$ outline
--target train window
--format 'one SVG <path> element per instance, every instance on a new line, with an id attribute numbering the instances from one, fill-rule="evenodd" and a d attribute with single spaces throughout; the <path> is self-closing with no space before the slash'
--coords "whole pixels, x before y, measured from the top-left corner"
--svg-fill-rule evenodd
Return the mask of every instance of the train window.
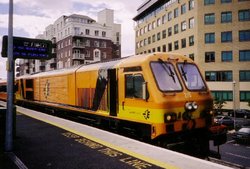
<path id="1" fill-rule="evenodd" d="M 178 68 L 183 80 L 185 83 L 186 87 L 190 90 L 205 90 L 206 88 L 205 84 L 198 69 L 196 65 L 184 62 L 185 63 L 180 63 L 178 64 Z"/>
<path id="2" fill-rule="evenodd" d="M 160 62 L 151 62 L 151 66 L 155 79 L 160 90 L 165 92 L 180 91 L 182 90 L 182 87 L 180 83 L 174 68 L 172 64 L 165 62 L 161 60 L 158 61 Z"/>
<path id="3" fill-rule="evenodd" d="M 138 74 L 134 75 L 130 74 L 129 75 L 125 75 L 125 97 L 128 98 L 142 98 L 142 84 L 144 83 L 144 79 L 142 75 Z"/>

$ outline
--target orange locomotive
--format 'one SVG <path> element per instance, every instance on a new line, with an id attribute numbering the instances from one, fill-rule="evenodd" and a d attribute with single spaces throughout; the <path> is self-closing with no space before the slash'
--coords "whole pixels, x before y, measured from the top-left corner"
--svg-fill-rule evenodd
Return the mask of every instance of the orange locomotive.
<path id="1" fill-rule="evenodd" d="M 212 118 L 211 113 L 213 105 L 213 101 L 210 92 L 195 63 L 190 59 L 182 55 L 170 53 L 156 53 L 152 54 L 132 56 L 115 61 L 85 65 L 72 68 L 59 70 L 21 77 L 17 79 L 18 88 L 16 94 L 16 98 L 17 102 L 46 106 L 57 110 L 64 111 L 78 112 L 81 117 L 100 125 L 104 124 L 117 129 L 128 129 L 135 132 L 137 136 L 166 145 L 178 142 L 186 142 L 195 144 L 196 147 L 203 152 L 208 152 L 209 148 L 209 128 L 212 122 Z"/>

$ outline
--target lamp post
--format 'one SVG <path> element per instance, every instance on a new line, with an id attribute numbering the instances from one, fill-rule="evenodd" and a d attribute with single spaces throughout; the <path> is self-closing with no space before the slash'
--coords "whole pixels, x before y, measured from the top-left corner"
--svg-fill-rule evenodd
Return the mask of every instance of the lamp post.
<path id="1" fill-rule="evenodd" d="M 233 89 L 233 106 L 234 120 L 234 130 L 236 126 L 236 119 L 235 106 L 235 86 L 236 82 L 234 80 L 233 82 L 233 87 L 232 85 Z"/>

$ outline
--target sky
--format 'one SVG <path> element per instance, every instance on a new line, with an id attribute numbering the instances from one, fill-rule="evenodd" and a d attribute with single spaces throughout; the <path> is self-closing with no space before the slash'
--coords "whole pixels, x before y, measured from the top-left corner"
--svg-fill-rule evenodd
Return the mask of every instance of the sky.
<path id="1" fill-rule="evenodd" d="M 122 56 L 126 56 L 131 55 L 135 53 L 135 42 L 134 21 L 131 19 L 136 16 L 137 12 L 137 8 L 146 0 L 96 0 L 92 1 L 86 0 L 13 0 L 14 2 L 13 30 L 13 35 L 17 36 L 33 38 L 38 34 L 42 34 L 45 29 L 49 24 L 53 24 L 56 19 L 63 15 L 68 15 L 75 14 L 86 15 L 96 20 L 97 20 L 97 12 L 98 12 L 106 8 L 114 10 L 114 17 L 115 23 L 121 24 L 122 33 L 121 34 L 122 38 L 121 41 L 121 50 Z M 0 0 L 0 52 L 2 49 L 2 36 L 8 34 L 8 18 L 9 0 Z M 0 79 L 2 78 L 6 79 L 7 75 L 6 70 L 6 59 L 0 56 Z"/>

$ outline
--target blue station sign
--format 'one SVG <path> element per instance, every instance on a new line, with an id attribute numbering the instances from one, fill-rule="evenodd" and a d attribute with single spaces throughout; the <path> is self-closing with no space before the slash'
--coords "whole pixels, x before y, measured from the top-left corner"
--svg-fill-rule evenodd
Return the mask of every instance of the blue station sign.
<path id="1" fill-rule="evenodd" d="M 52 41 L 49 40 L 35 39 L 20 37 L 13 37 L 13 55 L 14 59 L 18 58 L 25 59 L 51 59 L 52 57 Z M 2 47 L 2 53 L 1 51 L 2 57 L 8 57 L 8 36 L 3 36 Z"/>

